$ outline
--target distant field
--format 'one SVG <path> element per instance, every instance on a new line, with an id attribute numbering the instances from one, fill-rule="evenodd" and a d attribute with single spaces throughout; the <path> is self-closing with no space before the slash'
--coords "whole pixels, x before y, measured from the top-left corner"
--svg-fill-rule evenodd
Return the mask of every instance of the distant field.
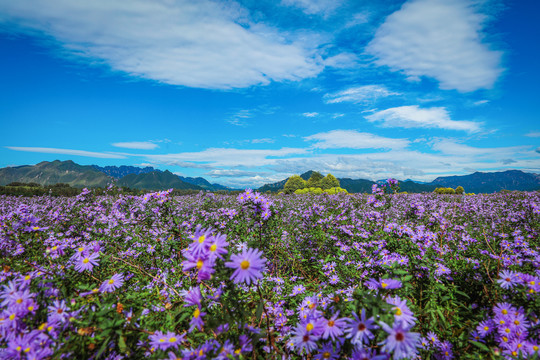
<path id="1" fill-rule="evenodd" d="M 375 188 L 373 195 L 262 195 L 248 191 L 237 196 L 208 194 L 174 197 L 166 191 L 139 196 L 117 195 L 98 195 L 86 190 L 75 197 L 22 197 L 0 196 L 0 282 L 0 358 L 27 359 L 72 358 L 144 358 L 167 359 L 239 358 L 382 359 L 420 358 L 424 359 L 533 358 L 539 354 L 540 316 L 540 192 L 517 192 L 488 195 L 387 194 L 384 188 Z"/>

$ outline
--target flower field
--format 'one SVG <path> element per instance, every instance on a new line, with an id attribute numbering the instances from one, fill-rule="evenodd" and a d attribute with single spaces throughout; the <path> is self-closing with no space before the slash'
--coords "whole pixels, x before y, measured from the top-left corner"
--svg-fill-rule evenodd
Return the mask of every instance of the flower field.
<path id="1" fill-rule="evenodd" d="M 518 192 L 471 196 L 393 193 L 396 183 L 391 180 L 384 186 L 374 188 L 372 195 L 262 195 L 249 190 L 237 196 L 202 193 L 192 196 L 172 197 L 169 192 L 158 192 L 138 197 L 121 194 L 114 188 L 103 196 L 87 190 L 76 197 L 0 197 L 0 359 L 139 359 L 339 359 L 458 359 L 538 358 L 540 342 L 540 193 Z"/>

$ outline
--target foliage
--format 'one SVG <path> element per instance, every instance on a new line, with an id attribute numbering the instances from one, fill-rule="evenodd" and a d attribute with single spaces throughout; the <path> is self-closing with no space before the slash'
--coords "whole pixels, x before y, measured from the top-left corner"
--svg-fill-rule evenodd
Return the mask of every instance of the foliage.
<path id="1" fill-rule="evenodd" d="M 437 188 L 433 191 L 437 194 L 456 194 L 456 191 L 452 188 L 448 188 L 438 187 L 440 188 Z"/>
<path id="2" fill-rule="evenodd" d="M 458 186 L 455 190 L 455 193 L 461 195 L 465 193 L 464 188 L 462 186 Z"/>
<path id="3" fill-rule="evenodd" d="M 332 174 L 328 173 L 320 182 L 320 187 L 323 189 L 328 189 L 333 188 L 340 187 L 340 184 L 337 178 L 335 178 Z"/>
<path id="4" fill-rule="evenodd" d="M 294 193 L 296 190 L 305 188 L 307 184 L 305 180 L 303 179 L 298 175 L 292 175 L 287 181 L 284 186 L 283 191 L 288 194 Z"/>
<path id="5" fill-rule="evenodd" d="M 307 182 L 307 185 L 305 185 L 309 188 L 316 188 L 320 187 L 320 181 L 324 178 L 322 174 L 316 171 L 313 171 L 310 177 Z"/>

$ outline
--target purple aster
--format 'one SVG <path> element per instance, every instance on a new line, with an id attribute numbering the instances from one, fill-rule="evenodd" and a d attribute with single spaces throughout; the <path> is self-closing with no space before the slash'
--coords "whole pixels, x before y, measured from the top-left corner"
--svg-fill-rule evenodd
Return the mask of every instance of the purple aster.
<path id="1" fill-rule="evenodd" d="M 79 271 L 77 272 L 82 272 L 87 270 L 90 272 L 92 272 L 94 266 L 97 266 L 99 262 L 99 253 L 92 253 L 94 254 L 87 256 L 89 255 L 79 257 L 78 260 L 75 265 L 75 270 Z"/>
<path id="2" fill-rule="evenodd" d="M 295 327 L 294 335 L 291 340 L 294 347 L 296 349 L 301 353 L 305 349 L 309 354 L 313 350 L 317 348 L 316 341 L 320 338 L 314 335 L 310 335 L 306 327 L 300 324 Z"/>
<path id="3" fill-rule="evenodd" d="M 103 292 L 112 292 L 123 285 L 124 281 L 124 277 L 123 274 L 114 274 L 109 280 L 105 280 L 100 287 L 100 291 Z"/>
<path id="4" fill-rule="evenodd" d="M 340 280 L 338 276 L 334 274 L 330 278 L 329 283 L 333 285 L 337 284 Z"/>
<path id="5" fill-rule="evenodd" d="M 479 324 L 476 328 L 476 329 L 481 337 L 484 337 L 491 333 L 494 329 L 495 325 L 494 325 L 492 320 L 490 319 L 480 322 Z"/>
<path id="6" fill-rule="evenodd" d="M 355 350 L 352 355 L 352 360 L 385 360 L 389 357 L 385 354 L 381 354 L 377 355 L 375 351 L 376 350 L 366 349 L 361 349 L 359 350 Z"/>
<path id="7" fill-rule="evenodd" d="M 516 273 L 512 271 L 510 271 L 504 270 L 500 272 L 499 277 L 500 277 L 497 281 L 500 285 L 502 288 L 506 289 L 511 288 L 517 285 L 519 280 L 519 279 Z"/>
<path id="8" fill-rule="evenodd" d="M 55 300 L 52 305 L 48 306 L 49 314 L 48 319 L 52 322 L 59 322 L 63 323 L 67 321 L 70 316 L 64 300 L 60 301 L 59 300 Z"/>
<path id="9" fill-rule="evenodd" d="M 419 344 L 420 340 L 420 334 L 411 332 L 409 332 L 409 327 L 402 323 L 395 322 L 393 328 L 382 322 L 381 321 L 381 326 L 389 335 L 384 342 L 383 350 L 389 352 L 393 352 L 393 359 L 401 359 L 415 356 L 417 353 L 416 348 Z"/>
<path id="10" fill-rule="evenodd" d="M 261 257 L 262 252 L 257 249 L 248 248 L 248 249 L 242 251 L 241 255 L 233 254 L 231 257 L 231 261 L 226 263 L 225 266 L 236 270 L 234 272 L 230 278 L 237 284 L 244 282 L 249 285 L 256 280 L 263 278 L 262 272 L 265 267 L 266 259 Z"/>
<path id="11" fill-rule="evenodd" d="M 367 281 L 365 285 L 370 289 L 373 290 L 380 289 L 384 289 L 388 290 L 400 288 L 402 284 L 399 280 L 391 279 L 381 279 L 377 280 L 372 278 Z"/>
<path id="12" fill-rule="evenodd" d="M 452 350 L 452 344 L 448 341 L 443 341 L 445 342 L 441 342 L 438 350 L 438 354 L 436 356 L 437 359 L 444 360 L 450 360 L 454 358 Z"/>
<path id="13" fill-rule="evenodd" d="M 197 307 L 194 312 L 192 318 L 190 322 L 190 327 L 188 331 L 191 333 L 194 329 L 196 329 L 201 330 L 204 325 L 204 321 L 201 318 L 207 314 L 205 312 L 201 312 L 199 308 Z"/>
<path id="14" fill-rule="evenodd" d="M 202 297 L 201 292 L 199 287 L 197 285 L 196 287 L 192 287 L 189 291 L 182 291 L 182 295 L 184 296 L 184 300 L 186 304 L 183 306 L 186 307 L 196 305 L 200 308 Z"/>
<path id="15" fill-rule="evenodd" d="M 336 360 L 340 358 L 340 351 L 339 346 L 334 352 L 334 349 L 332 343 L 325 343 L 319 351 L 314 357 L 314 359 L 320 360 L 324 360 L 328 359 L 332 360 Z"/>
<path id="16" fill-rule="evenodd" d="M 228 242 L 226 240 L 226 235 L 219 234 L 213 237 L 212 237 L 210 245 L 208 249 L 210 258 L 219 258 L 223 260 L 223 259 L 222 255 L 227 253 L 226 247 L 228 246 Z"/>
<path id="17" fill-rule="evenodd" d="M 371 330 L 379 328 L 374 323 L 373 317 L 366 319 L 365 309 L 362 309 L 360 318 L 354 311 L 352 314 L 354 318 L 350 322 L 347 328 L 345 329 L 348 334 L 347 337 L 351 339 L 351 343 L 356 345 L 361 346 L 363 342 L 367 344 L 374 336 Z"/>
<path id="18" fill-rule="evenodd" d="M 324 331 L 321 338 L 325 339 L 331 338 L 333 341 L 340 337 L 344 333 L 344 329 L 347 324 L 348 318 L 338 318 L 339 314 L 339 311 L 328 320 L 325 319 L 325 324 Z"/>
<path id="19" fill-rule="evenodd" d="M 409 309 L 407 305 L 406 300 L 401 300 L 397 295 L 396 297 L 387 299 L 387 303 L 394 305 L 392 309 L 394 312 L 395 320 L 409 325 L 413 325 L 417 319 L 413 316 L 413 312 Z"/>
<path id="20" fill-rule="evenodd" d="M 193 257 L 207 257 L 208 253 L 209 244 L 211 241 L 211 235 L 213 231 L 211 228 L 205 229 L 198 225 L 193 236 L 192 235 L 193 242 L 188 246 L 189 251 Z"/>

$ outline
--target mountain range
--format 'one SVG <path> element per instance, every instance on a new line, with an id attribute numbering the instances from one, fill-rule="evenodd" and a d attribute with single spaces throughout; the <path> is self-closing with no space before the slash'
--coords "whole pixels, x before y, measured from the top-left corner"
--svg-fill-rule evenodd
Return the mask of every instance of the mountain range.
<path id="1" fill-rule="evenodd" d="M 183 189 L 216 191 L 221 190 L 234 190 L 223 185 L 212 183 L 201 177 L 185 177 L 174 174 L 167 170 L 163 171 L 150 167 L 143 168 L 131 166 L 110 166 L 102 167 L 95 165 L 80 165 L 70 160 L 66 161 L 56 160 L 51 162 L 44 161 L 37 164 L 12 167 L 0 168 L 0 185 L 6 185 L 13 182 L 32 183 L 37 183 L 41 185 L 50 185 L 58 183 L 65 183 L 75 187 L 105 187 L 112 183 L 131 188 L 148 190 Z M 431 192 L 438 187 L 464 187 L 466 192 L 483 193 L 490 193 L 502 190 L 514 190 L 529 191 L 540 190 L 540 174 L 528 173 L 518 170 L 486 173 L 478 172 L 468 175 L 439 177 L 429 183 L 424 183 L 407 180 L 400 182 L 400 189 L 410 193 Z M 370 193 L 374 181 L 362 179 L 338 178 L 342 187 L 351 193 L 363 192 Z M 257 189 L 261 192 L 278 192 L 283 188 L 288 178 L 278 182 L 267 184 Z M 306 182 L 311 176 L 313 171 L 311 170 L 300 175 Z"/>

